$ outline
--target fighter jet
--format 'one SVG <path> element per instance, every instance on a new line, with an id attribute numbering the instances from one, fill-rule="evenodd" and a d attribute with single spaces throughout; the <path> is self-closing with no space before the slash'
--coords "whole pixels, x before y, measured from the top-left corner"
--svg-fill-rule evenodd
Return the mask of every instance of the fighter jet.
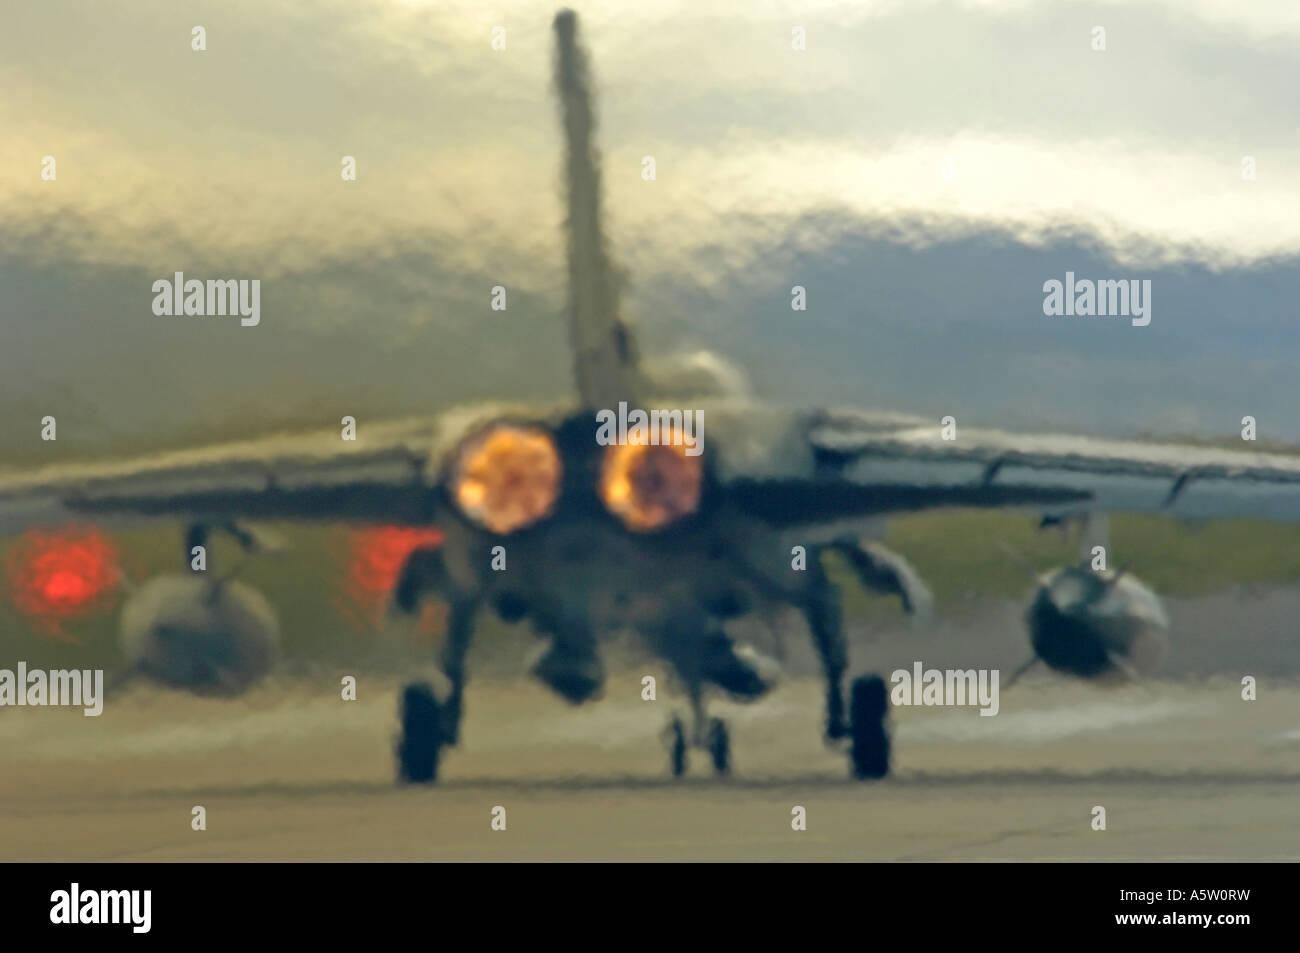
<path id="1" fill-rule="evenodd" d="M 1030 509 L 1051 522 L 1119 511 L 1154 511 L 1195 518 L 1249 515 L 1300 520 L 1300 457 L 1197 447 L 974 429 L 896 413 L 781 407 L 749 397 L 735 368 L 708 354 L 643 363 L 632 324 L 620 308 L 620 280 L 602 231 L 600 175 L 588 64 L 572 11 L 554 19 L 557 88 L 566 144 L 568 319 L 576 397 L 560 406 L 473 404 L 426 419 L 360 424 L 354 442 L 332 429 L 107 463 L 56 466 L 0 477 L 0 504 L 30 523 L 127 517 L 177 520 L 184 526 L 184 573 L 149 581 L 131 593 L 122 614 L 130 670 L 173 686 L 211 694 L 238 694 L 267 670 L 275 653 L 275 616 L 260 594 L 212 569 L 193 573 L 190 555 L 215 532 L 230 532 L 250 553 L 268 546 L 256 520 L 350 521 L 438 528 L 442 542 L 414 549 L 402 568 L 391 600 L 397 612 L 414 613 L 428 597 L 450 606 L 439 662 L 445 683 L 413 682 L 402 693 L 397 773 L 406 782 L 433 782 L 445 749 L 458 743 L 470 643 L 484 612 L 529 622 L 546 643 L 533 673 L 565 699 L 578 704 L 600 694 L 605 674 L 599 646 L 615 632 L 632 631 L 679 676 L 692 705 L 693 725 L 670 724 L 674 771 L 681 774 L 689 748 L 706 747 L 717 771 L 727 771 L 730 747 L 725 724 L 708 716 L 706 702 L 715 690 L 749 702 L 766 694 L 775 681 L 775 663 L 728 636 L 727 621 L 795 607 L 805 618 L 825 679 L 825 739 L 848 748 L 854 775 L 881 778 L 889 769 L 884 680 L 866 675 L 845 686 L 849 663 L 838 592 L 821 566 L 822 553 L 840 551 L 866 587 L 897 595 L 908 612 L 925 612 L 932 598 L 913 568 L 879 541 L 883 517 L 943 507 Z M 1085 678 L 1141 675 L 1159 654 L 1168 623 L 1157 596 L 1131 575 L 1080 564 L 1042 576 L 1027 619 L 1035 658 L 1061 672 Z"/>

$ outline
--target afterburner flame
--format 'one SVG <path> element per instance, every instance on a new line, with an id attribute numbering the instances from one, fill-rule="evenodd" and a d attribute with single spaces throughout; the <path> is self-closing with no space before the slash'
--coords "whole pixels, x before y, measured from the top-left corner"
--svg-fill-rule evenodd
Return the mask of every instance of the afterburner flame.
<path id="1" fill-rule="evenodd" d="M 8 557 L 8 573 L 14 604 L 26 614 L 41 617 L 68 617 L 88 612 L 119 584 L 118 550 L 96 529 L 80 529 L 48 533 L 29 531 L 22 536 Z"/>
<path id="2" fill-rule="evenodd" d="M 657 445 L 638 444 L 612 445 L 606 449 L 600 480 L 600 495 L 606 507 L 632 530 L 653 532 L 697 511 L 702 491 L 703 469 L 700 457 L 687 455 L 680 433 L 674 432 Z"/>
<path id="3" fill-rule="evenodd" d="M 494 533 L 507 534 L 535 523 L 551 513 L 560 494 L 562 475 L 562 463 L 551 436 L 541 429 L 499 423 L 469 440 L 460 452 L 452 477 L 451 492 L 459 508 L 471 520 Z"/>

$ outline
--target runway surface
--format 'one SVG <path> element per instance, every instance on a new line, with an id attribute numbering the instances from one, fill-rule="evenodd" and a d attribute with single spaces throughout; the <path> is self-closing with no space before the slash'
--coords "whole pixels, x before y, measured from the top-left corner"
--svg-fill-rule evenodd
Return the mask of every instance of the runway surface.
<path id="1" fill-rule="evenodd" d="M 887 782 L 850 782 L 845 756 L 820 742 L 820 693 L 815 679 L 790 681 L 756 706 L 716 705 L 731 722 L 735 769 L 729 780 L 713 778 L 704 753 L 696 752 L 687 778 L 670 780 L 660 731 L 677 704 L 663 688 L 658 701 L 641 701 L 640 671 L 612 677 L 602 701 L 572 709 L 529 681 L 478 681 L 469 689 L 461 749 L 450 753 L 436 788 L 396 787 L 391 757 L 399 679 L 360 674 L 356 702 L 340 699 L 340 671 L 269 684 L 238 701 L 200 700 L 144 687 L 109 700 L 100 719 L 67 709 L 0 709 L 0 860 L 1133 860 L 1300 860 L 1300 682 L 1261 683 L 1258 701 L 1244 702 L 1236 679 L 1152 683 L 1108 691 L 1051 678 L 1030 679 L 1003 693 L 1000 714 L 981 718 L 974 709 L 895 709 L 896 773 Z M 191 830 L 193 807 L 206 808 L 206 831 Z M 791 830 L 792 809 L 806 809 L 807 830 Z M 1094 806 L 1106 808 L 1106 831 L 1092 830 Z M 505 807 L 506 831 L 490 827 L 495 807 Z"/>

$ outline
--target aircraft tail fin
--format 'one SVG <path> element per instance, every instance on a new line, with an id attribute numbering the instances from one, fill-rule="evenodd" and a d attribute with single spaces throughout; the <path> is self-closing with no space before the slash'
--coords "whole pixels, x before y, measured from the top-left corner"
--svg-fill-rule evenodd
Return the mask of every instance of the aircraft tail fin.
<path id="1" fill-rule="evenodd" d="M 597 409 L 617 406 L 619 400 L 634 402 L 643 390 L 638 351 L 632 327 L 619 315 L 619 275 L 609 257 L 600 217 L 600 158 L 593 141 L 594 119 L 589 68 L 585 52 L 578 46 L 576 13 L 563 9 L 554 19 L 557 48 L 555 80 L 561 104 L 566 144 L 565 174 L 568 208 L 566 230 L 569 277 L 569 321 L 577 387 L 584 406 Z"/>

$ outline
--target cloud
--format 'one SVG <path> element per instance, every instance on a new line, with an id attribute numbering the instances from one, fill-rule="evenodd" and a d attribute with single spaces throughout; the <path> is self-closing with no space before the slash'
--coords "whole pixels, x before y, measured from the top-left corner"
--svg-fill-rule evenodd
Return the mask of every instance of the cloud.
<path id="1" fill-rule="evenodd" d="M 1281 377 L 1296 353 L 1274 327 L 1297 291 L 1285 278 L 1300 252 L 1300 129 L 1294 122 L 1300 39 L 1293 3 L 1054 2 L 671 2 L 583 11 L 596 82 L 609 234 L 649 351 L 708 346 L 741 354 L 772 393 L 807 402 L 842 399 L 943 404 L 934 382 L 963 387 L 972 408 L 1015 417 L 1023 359 L 1087 361 L 1103 400 L 1071 374 L 1033 398 L 1035 422 L 1115 428 L 1124 403 L 1160 420 L 1214 422 L 1204 397 L 1161 394 L 1205 371 L 1216 378 L 1215 401 L 1282 406 Z M 103 447 L 164 440 L 314 413 L 342 394 L 373 412 L 408 412 L 483 393 L 552 394 L 566 387 L 560 142 L 551 78 L 550 3 L 238 0 L 216 3 L 68 0 L 12 10 L 0 42 L 0 261 L 8 326 L 23 333 L 7 350 L 0 400 L 8 436 L 30 435 L 24 420 L 50 398 L 88 421 Z M 1157 277 L 1157 316 L 1147 340 L 1041 325 L 1036 288 L 1067 268 Z M 264 323 L 253 332 L 151 316 L 149 284 L 180 269 L 193 276 L 262 278 Z M 807 283 L 812 306 L 801 325 L 790 321 L 788 287 Z M 508 286 L 511 311 L 488 320 L 487 289 Z M 1092 52 L 1089 30 L 1107 26 L 1108 51 Z M 492 26 L 508 27 L 507 51 L 490 49 Z M 358 181 L 340 179 L 342 156 L 357 157 Z M 193 25 L 206 26 L 208 50 L 189 49 Z M 42 156 L 56 156 L 58 180 L 40 180 Z M 789 49 L 794 24 L 807 29 L 808 51 Z M 1258 180 L 1242 181 L 1241 156 L 1256 157 Z M 658 179 L 642 181 L 641 158 L 655 155 Z M 1269 370 L 1251 378 L 1261 348 L 1271 348 Z M 953 346 L 987 371 L 962 370 Z M 149 385 L 128 370 L 135 361 L 150 367 Z"/>

